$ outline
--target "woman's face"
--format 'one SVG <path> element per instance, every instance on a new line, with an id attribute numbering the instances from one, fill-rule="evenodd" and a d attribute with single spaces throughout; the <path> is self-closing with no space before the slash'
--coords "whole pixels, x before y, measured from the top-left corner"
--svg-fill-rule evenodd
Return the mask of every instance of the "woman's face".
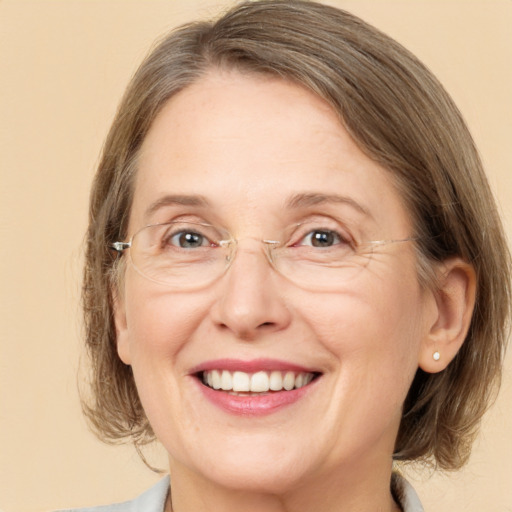
<path id="1" fill-rule="evenodd" d="M 275 271 L 254 239 L 276 239 L 291 225 L 308 221 L 341 229 L 357 241 L 402 239 L 412 235 L 411 220 L 387 172 L 360 151 L 325 102 L 299 86 L 273 78 L 243 75 L 235 72 L 213 72 L 173 97 L 157 117 L 142 147 L 129 226 L 129 236 L 145 225 L 178 220 L 207 223 L 224 228 L 240 241 L 238 252 L 228 271 L 206 287 L 176 291 L 146 279 L 128 265 L 116 312 L 119 357 L 132 367 L 141 400 L 154 432 L 170 454 L 171 471 L 234 488 L 282 492 L 330 476 L 351 474 L 357 482 L 366 471 L 388 471 L 405 396 L 418 366 L 419 353 L 432 319 L 433 298 L 418 285 L 412 242 L 377 247 L 367 265 L 350 280 L 321 291 L 298 286 Z M 299 389 L 237 394 L 211 388 L 201 382 L 202 371 L 213 378 L 213 370 L 226 371 L 226 382 L 238 369 L 237 382 L 258 381 L 272 381 L 279 388 L 279 377 L 315 379 Z M 310 245 L 310 237 L 299 242 Z"/>

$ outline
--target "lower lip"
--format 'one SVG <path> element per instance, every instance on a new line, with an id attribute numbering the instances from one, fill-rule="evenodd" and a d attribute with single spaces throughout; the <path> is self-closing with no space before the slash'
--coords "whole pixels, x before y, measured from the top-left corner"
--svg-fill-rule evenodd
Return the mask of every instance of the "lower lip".
<path id="1" fill-rule="evenodd" d="M 259 416 L 271 414 L 297 402 L 305 396 L 316 384 L 316 379 L 309 384 L 301 388 L 288 391 L 284 391 L 270 392 L 266 394 L 240 395 L 233 395 L 228 392 L 219 390 L 215 390 L 203 384 L 197 379 L 195 379 L 205 397 L 213 404 L 229 413 L 248 416 Z"/>

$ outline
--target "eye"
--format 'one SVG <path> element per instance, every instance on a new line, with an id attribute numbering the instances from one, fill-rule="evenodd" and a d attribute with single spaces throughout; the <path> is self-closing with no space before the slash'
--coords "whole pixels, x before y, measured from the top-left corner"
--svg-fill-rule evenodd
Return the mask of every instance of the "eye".
<path id="1" fill-rule="evenodd" d="M 193 249 L 201 247 L 207 247 L 213 245 L 208 238 L 202 234 L 194 231 L 180 231 L 178 232 L 167 236 L 163 239 L 164 244 L 170 245 L 185 249 Z"/>
<path id="2" fill-rule="evenodd" d="M 331 247 L 336 244 L 340 243 L 341 240 L 338 234 L 332 231 L 315 230 L 305 236 L 302 240 L 302 245 L 310 245 L 313 247 Z"/>
<path id="3" fill-rule="evenodd" d="M 342 250 L 345 251 L 350 248 L 353 248 L 352 238 L 339 227 L 324 226 L 312 223 L 299 225 L 299 228 L 291 238 L 296 241 L 288 246 L 293 247 L 301 247 L 315 249 L 332 249 L 338 251 Z"/>

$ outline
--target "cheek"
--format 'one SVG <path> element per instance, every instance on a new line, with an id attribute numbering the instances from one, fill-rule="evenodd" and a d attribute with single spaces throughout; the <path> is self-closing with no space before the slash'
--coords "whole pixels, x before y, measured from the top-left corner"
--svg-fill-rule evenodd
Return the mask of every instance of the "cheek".
<path id="1" fill-rule="evenodd" d="M 129 283 L 126 289 L 126 320 L 131 359 L 130 363 L 133 371 L 137 388 L 143 407 L 158 438 L 165 438 L 168 431 L 175 431 L 179 423 L 183 423 L 188 416 L 182 411 L 186 404 L 182 397 L 182 378 L 187 372 L 184 354 L 191 350 L 192 340 L 196 335 L 198 327 L 209 309 L 204 300 L 192 294 L 175 294 L 144 284 L 136 287 Z"/>
<path id="2" fill-rule="evenodd" d="M 402 412 L 402 406 L 418 365 L 418 355 L 422 331 L 421 326 L 422 306 L 421 293 L 414 280 L 402 281 L 395 279 L 376 278 L 362 279 L 341 293 L 296 296 L 297 312 L 302 318 L 303 330 L 310 333 L 309 339 L 315 338 L 317 345 L 313 350 L 329 352 L 331 365 L 325 376 L 325 384 L 329 400 L 322 414 L 323 420 L 318 434 L 330 447 L 328 458 L 334 464 L 348 453 L 361 455 L 370 446 L 377 446 L 384 437 L 392 451 Z"/>
<path id="3" fill-rule="evenodd" d="M 151 359 L 156 363 L 175 358 L 177 354 L 181 351 L 201 321 L 208 307 L 198 294 L 187 294 L 171 293 L 152 284 L 141 283 L 139 278 L 135 283 L 127 283 L 126 294 L 126 322 L 132 356 L 132 365 Z"/>
<path id="4" fill-rule="evenodd" d="M 371 387 L 373 381 L 377 388 L 387 381 L 394 385 L 401 383 L 398 395 L 405 393 L 417 369 L 421 342 L 425 334 L 423 323 L 423 303 L 421 291 L 414 276 L 403 279 L 375 279 L 373 275 L 371 279 L 359 281 L 351 290 L 346 290 L 342 293 L 309 298 L 302 310 L 304 319 L 319 341 L 334 357 L 341 370 L 338 374 L 341 379 L 351 379 L 358 382 L 361 387 Z"/>
<path id="5" fill-rule="evenodd" d="M 421 304 L 419 293 L 412 293 L 407 289 L 380 287 L 374 284 L 365 291 L 361 287 L 354 291 L 317 298 L 309 297 L 304 315 L 312 328 L 318 332 L 320 338 L 333 345 L 333 351 L 342 343 L 346 349 L 359 350 L 370 346 L 379 350 L 395 346 L 397 341 L 404 341 L 408 338 L 419 338 L 421 329 Z"/>

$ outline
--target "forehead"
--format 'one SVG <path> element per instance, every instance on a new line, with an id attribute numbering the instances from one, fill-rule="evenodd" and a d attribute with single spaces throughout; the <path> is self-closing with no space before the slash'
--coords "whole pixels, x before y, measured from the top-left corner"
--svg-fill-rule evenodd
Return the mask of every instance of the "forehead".
<path id="1" fill-rule="evenodd" d="M 139 226 L 152 220 L 146 218 L 151 207 L 167 196 L 199 197 L 220 216 L 259 219 L 269 212 L 276 216 L 298 196 L 317 196 L 336 195 L 347 198 L 368 212 L 377 225 L 393 218 L 399 223 L 408 217 L 388 172 L 364 155 L 347 133 L 337 115 L 325 101 L 298 85 L 268 76 L 245 75 L 232 71 L 214 71 L 171 98 L 156 118 L 142 146 L 140 154 L 130 223 Z"/>

